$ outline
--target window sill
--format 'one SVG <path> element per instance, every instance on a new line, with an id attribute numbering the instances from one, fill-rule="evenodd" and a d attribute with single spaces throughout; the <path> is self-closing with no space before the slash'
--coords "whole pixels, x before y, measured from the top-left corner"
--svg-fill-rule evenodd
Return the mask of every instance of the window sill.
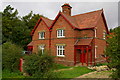
<path id="1" fill-rule="evenodd" d="M 60 36 L 62 37 L 56 37 L 59 38 L 65 38 L 65 36 Z"/>
<path id="2" fill-rule="evenodd" d="M 63 56 L 57 55 L 57 57 L 65 57 L 63 54 Z"/>
<path id="3" fill-rule="evenodd" d="M 45 38 L 41 39 L 38 40 L 44 40 Z"/>

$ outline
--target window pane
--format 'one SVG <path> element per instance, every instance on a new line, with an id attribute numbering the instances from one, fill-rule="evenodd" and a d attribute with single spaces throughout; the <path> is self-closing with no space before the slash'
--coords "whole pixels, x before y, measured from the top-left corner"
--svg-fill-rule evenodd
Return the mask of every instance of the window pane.
<path id="1" fill-rule="evenodd" d="M 60 51 L 62 48 L 62 46 L 60 46 Z"/>
<path id="2" fill-rule="evenodd" d="M 63 51 L 63 56 L 64 54 L 64 49 Z"/>
<path id="3" fill-rule="evenodd" d="M 62 32 L 61 36 L 63 36 L 63 30 L 61 30 Z"/>
<path id="4" fill-rule="evenodd" d="M 62 29 L 61 31 L 61 37 L 62 35 Z"/>
<path id="5" fill-rule="evenodd" d="M 64 36 L 64 30 L 57 30 L 57 36 L 60 37 Z"/>
<path id="6" fill-rule="evenodd" d="M 60 55 L 62 55 L 62 50 L 60 50 Z"/>
<path id="7" fill-rule="evenodd" d="M 41 32 L 41 38 L 44 38 L 44 32 Z"/>
<path id="8" fill-rule="evenodd" d="M 45 32 L 40 32 L 39 35 L 39 39 L 44 39 L 44 36 Z"/>
<path id="9" fill-rule="evenodd" d="M 59 56 L 59 50 L 56 51 L 58 51 L 57 53 Z"/>

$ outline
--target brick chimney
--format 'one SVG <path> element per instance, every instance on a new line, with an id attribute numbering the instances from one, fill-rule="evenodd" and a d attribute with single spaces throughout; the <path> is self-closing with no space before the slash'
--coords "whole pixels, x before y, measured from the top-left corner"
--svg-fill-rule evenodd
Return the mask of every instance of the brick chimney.
<path id="1" fill-rule="evenodd" d="M 71 8 L 72 8 L 68 3 L 64 3 L 66 4 L 62 5 L 62 12 L 67 15 L 71 16 Z"/>

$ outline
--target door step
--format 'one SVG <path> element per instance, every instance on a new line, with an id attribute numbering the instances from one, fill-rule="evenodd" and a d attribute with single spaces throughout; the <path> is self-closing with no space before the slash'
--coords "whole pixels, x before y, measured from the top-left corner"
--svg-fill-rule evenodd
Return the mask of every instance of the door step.
<path id="1" fill-rule="evenodd" d="M 74 66 L 87 66 L 87 64 L 85 63 L 81 64 L 83 63 L 78 63 Z"/>

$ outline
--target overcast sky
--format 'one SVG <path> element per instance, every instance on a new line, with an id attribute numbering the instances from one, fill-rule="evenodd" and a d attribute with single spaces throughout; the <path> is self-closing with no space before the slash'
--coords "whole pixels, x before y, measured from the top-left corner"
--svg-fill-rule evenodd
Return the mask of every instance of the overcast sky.
<path id="1" fill-rule="evenodd" d="M 83 0 L 80 1 L 82 2 L 78 1 L 71 2 L 67 1 L 62 1 L 64 0 L 56 2 L 54 1 L 50 2 L 38 1 L 36 3 L 36 0 L 30 0 L 29 2 L 27 1 L 25 2 L 21 0 L 20 2 L 19 0 L 16 2 L 15 0 L 11 1 L 8 0 L 7 2 L 6 0 L 3 2 L 2 0 L 2 9 L 1 7 L 0 11 L 3 11 L 7 5 L 11 5 L 13 7 L 18 10 L 20 16 L 22 16 L 26 15 L 31 11 L 33 11 L 33 13 L 37 13 L 45 16 L 53 20 L 61 9 L 61 5 L 63 5 L 65 3 L 69 3 L 72 7 L 72 15 L 80 14 L 92 11 L 99 10 L 103 8 L 104 10 L 104 14 L 107 22 L 108 28 L 110 28 L 117 27 L 118 25 L 118 0 L 108 0 L 112 2 L 105 1 L 107 2 L 93 2 L 95 1 L 88 2 L 84 0 L 84 3 Z"/>

